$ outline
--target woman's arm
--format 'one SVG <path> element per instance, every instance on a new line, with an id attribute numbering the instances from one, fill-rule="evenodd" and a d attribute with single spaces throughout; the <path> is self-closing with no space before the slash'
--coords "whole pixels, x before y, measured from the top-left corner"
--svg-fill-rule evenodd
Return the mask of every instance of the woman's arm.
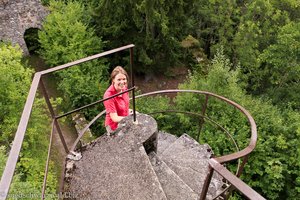
<path id="1" fill-rule="evenodd" d="M 111 118 L 113 122 L 117 122 L 117 123 L 123 119 L 125 117 L 121 116 L 120 115 L 119 117 L 117 113 L 110 113 L 110 118 Z M 128 113 L 129 111 L 129 115 L 133 114 L 133 110 L 131 109 L 129 109 Z"/>
<path id="2" fill-rule="evenodd" d="M 113 122 L 117 122 L 121 121 L 124 117 L 116 115 L 118 114 L 116 113 L 109 113 L 111 118 Z"/>

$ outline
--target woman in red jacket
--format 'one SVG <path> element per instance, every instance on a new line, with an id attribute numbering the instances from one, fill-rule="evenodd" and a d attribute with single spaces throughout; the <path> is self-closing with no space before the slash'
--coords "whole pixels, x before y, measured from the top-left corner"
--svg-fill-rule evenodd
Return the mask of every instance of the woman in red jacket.
<path id="1" fill-rule="evenodd" d="M 115 130 L 118 126 L 118 122 L 122 120 L 124 117 L 129 115 L 129 96 L 128 92 L 125 93 L 103 102 L 106 110 L 105 126 L 107 130 L 108 134 L 109 134 Z M 115 67 L 111 74 L 111 84 L 109 88 L 105 91 L 104 98 L 107 98 L 111 96 L 124 91 L 127 90 L 128 76 L 127 72 L 120 66 L 116 66 L 118 67 Z"/>

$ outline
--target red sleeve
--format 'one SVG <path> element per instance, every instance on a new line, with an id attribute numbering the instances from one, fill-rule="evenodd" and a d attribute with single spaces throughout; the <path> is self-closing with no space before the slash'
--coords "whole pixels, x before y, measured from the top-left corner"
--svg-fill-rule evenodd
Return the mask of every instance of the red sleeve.
<path id="1" fill-rule="evenodd" d="M 104 102 L 104 106 L 106 111 L 106 113 L 116 113 L 117 111 L 113 97 L 112 99 L 110 99 Z"/>
<path id="2" fill-rule="evenodd" d="M 117 113 L 117 110 L 115 105 L 114 98 L 113 98 L 111 99 L 110 99 L 106 101 L 104 101 L 104 105 L 106 110 L 106 113 Z M 106 98 L 108 97 L 103 97 Z"/>
<path id="3" fill-rule="evenodd" d="M 115 113 L 117 112 L 117 108 L 116 107 L 114 98 L 107 100 L 103 102 L 106 112 L 107 113 Z M 113 95 L 108 91 L 107 90 L 104 94 L 103 99 L 104 97 L 104 99 L 109 97 Z"/>

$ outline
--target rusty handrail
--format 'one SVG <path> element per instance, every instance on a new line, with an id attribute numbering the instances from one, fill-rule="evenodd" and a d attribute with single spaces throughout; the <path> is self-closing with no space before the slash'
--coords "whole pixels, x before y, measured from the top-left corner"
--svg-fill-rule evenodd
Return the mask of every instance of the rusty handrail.
<path id="1" fill-rule="evenodd" d="M 41 77 L 41 73 L 37 72 L 34 76 L 28 96 L 22 113 L 21 118 L 14 140 L 6 165 L 1 178 L 0 187 L 0 200 L 5 200 L 8 194 L 9 189 L 13 176 L 18 159 L 25 133 L 28 123 L 32 109 L 33 104 L 38 86 Z"/>
<path id="2" fill-rule="evenodd" d="M 42 198 L 43 200 L 45 196 L 46 186 L 47 178 L 49 163 L 50 162 L 51 148 L 53 139 L 53 135 L 55 126 L 55 122 L 54 121 L 56 120 L 52 120 L 51 128 L 50 139 L 49 138 L 48 152 L 45 168 L 44 178 L 42 190 Z"/>
<path id="3" fill-rule="evenodd" d="M 250 199 L 255 200 L 265 200 L 265 198 L 258 193 L 245 183 L 236 176 L 235 176 L 227 169 L 216 160 L 217 159 L 212 158 L 208 161 L 210 166 L 213 169 L 222 176 L 228 181 L 238 190 L 245 196 Z M 202 198 L 205 199 L 205 198 L 206 197 Z"/>
<path id="4" fill-rule="evenodd" d="M 173 112 L 174 113 L 180 113 L 192 115 L 195 115 L 202 118 L 206 119 L 217 126 L 218 127 L 223 131 L 224 131 L 234 144 L 235 147 L 238 152 L 239 150 L 239 149 L 238 145 L 230 133 L 226 129 L 216 122 L 208 117 L 204 116 L 200 114 L 190 112 L 173 110 L 163 110 L 165 111 L 160 111 L 149 113 L 145 113 L 150 115 L 154 114 L 161 113 Z M 86 131 L 88 130 L 91 125 L 103 115 L 107 112 L 104 110 L 101 112 L 95 117 L 82 129 L 78 135 L 79 135 L 74 143 L 70 149 L 70 151 L 74 151 L 78 143 L 83 136 Z"/>
<path id="5" fill-rule="evenodd" d="M 43 75 L 46 75 L 50 73 L 68 68 L 79 64 L 105 56 L 111 54 L 128 49 L 132 49 L 130 51 L 131 54 L 133 52 L 132 48 L 136 45 L 130 44 L 125 46 L 114 49 L 107 51 L 91 56 L 84 58 L 62 65 L 49 69 L 38 72 L 35 73 L 26 101 L 21 117 L 9 155 L 7 160 L 6 165 L 1 178 L 0 187 L 0 200 L 4 200 L 7 198 L 14 173 L 23 141 L 29 120 L 33 105 L 35 97 L 39 84 L 42 83 L 41 79 Z M 60 130 L 58 123 L 55 122 L 56 128 Z M 131 55 L 131 71 L 132 69 L 132 59 Z M 48 105 L 50 112 L 51 110 L 51 105 Z M 57 122 L 55 117 L 52 116 L 53 119 Z M 48 98 L 47 95 L 44 94 L 45 98 Z M 67 151 L 69 149 L 64 149 Z M 63 138 L 60 139 L 63 141 Z"/>
<path id="6" fill-rule="evenodd" d="M 77 112 L 81 110 L 92 106 L 103 102 L 107 100 L 111 99 L 122 94 L 126 93 L 130 91 L 132 91 L 136 89 L 135 87 L 132 87 L 122 92 L 120 92 L 107 98 L 99 100 L 89 104 L 73 110 L 63 114 L 59 116 L 54 117 L 57 119 L 58 119 L 69 115 L 73 113 Z"/>
<path id="7" fill-rule="evenodd" d="M 153 95 L 165 93 L 169 93 L 188 92 L 202 94 L 206 95 L 206 105 L 207 103 L 208 96 L 212 96 L 217 98 L 233 106 L 241 111 L 247 118 L 250 125 L 251 132 L 251 136 L 249 145 L 244 149 L 235 153 L 226 155 L 219 157 L 214 158 L 218 164 L 224 163 L 242 158 L 243 158 L 243 161 L 241 166 L 239 162 L 239 166 L 235 176 L 231 174 L 229 174 L 233 176 L 230 179 L 235 180 L 240 176 L 245 164 L 246 164 L 248 157 L 248 156 L 254 149 L 256 145 L 257 139 L 257 131 L 256 124 L 253 118 L 248 111 L 238 104 L 224 97 L 215 94 L 210 92 L 194 90 L 184 90 L 173 89 L 169 90 L 165 90 L 150 92 L 145 94 L 139 95 L 135 98 L 137 98 L 145 96 Z M 206 196 L 211 179 L 213 171 L 211 171 L 211 172 L 208 176 L 202 189 L 201 195 L 200 199 L 203 200 L 207 197 Z M 233 185 L 235 185 L 239 191 L 243 192 L 244 188 L 244 186 L 239 184 L 235 182 L 232 183 L 231 180 L 227 180 Z M 256 195 L 260 196 L 259 194 L 248 186 L 252 191 L 252 192 L 258 194 Z M 225 177 L 224 174 L 220 174 L 224 177 Z M 240 188 L 236 186 L 237 185 L 241 187 Z M 261 199 L 265 199 L 262 196 Z M 211 163 L 209 163 L 212 168 Z M 241 180 L 239 181 L 243 183 Z M 250 199 L 254 199 L 256 198 L 252 198 Z M 246 185 L 245 182 L 244 185 Z"/>
<path id="8" fill-rule="evenodd" d="M 234 153 L 214 158 L 220 163 L 223 163 L 239 159 L 244 157 L 251 153 L 252 151 L 255 147 L 257 139 L 257 134 L 256 125 L 254 120 L 247 110 L 238 104 L 226 98 L 207 91 L 191 90 L 186 90 L 172 89 L 170 90 L 163 90 L 151 92 L 135 96 L 135 98 L 139 98 L 147 96 L 160 94 L 167 93 L 171 93 L 186 92 L 202 94 L 212 96 L 222 100 L 233 106 L 241 111 L 242 111 L 247 118 L 250 124 L 251 131 L 251 135 L 250 144 L 246 148 Z M 242 163 L 242 167 L 238 169 L 237 176 L 241 175 L 240 174 L 240 173 L 243 169 L 243 165 Z M 82 136 L 84 133 L 92 123 L 89 124 L 89 125 L 85 127 L 83 133 L 82 131 Z M 75 147 L 77 143 L 75 142 L 72 149 L 74 150 Z M 99 117 L 99 114 L 96 118 L 98 119 L 101 115 Z M 93 119 L 94 122 L 97 119 Z"/>
<path id="9" fill-rule="evenodd" d="M 199 114 L 191 112 L 184 111 L 172 110 L 162 110 L 164 111 L 160 111 L 148 113 L 145 114 L 153 115 L 151 114 L 164 113 L 178 113 L 192 115 L 197 116 L 199 117 L 207 120 L 218 127 L 219 128 L 224 132 L 226 133 L 226 134 L 234 144 L 235 147 L 238 152 L 239 150 L 239 149 L 238 145 L 232 136 L 229 132 L 228 130 L 227 130 L 218 123 L 210 118 L 201 114 Z M 199 142 L 198 140 L 196 141 Z M 198 138 L 198 136 L 196 137 Z"/>
<path id="10" fill-rule="evenodd" d="M 163 90 L 152 92 L 147 93 L 136 96 L 136 98 L 139 98 L 145 96 L 161 94 L 165 93 L 169 93 L 188 92 L 193 93 L 204 94 L 215 97 L 222 100 L 240 110 L 247 118 L 249 123 L 250 123 L 251 135 L 250 142 L 248 146 L 244 149 L 235 153 L 215 158 L 219 163 L 223 163 L 238 159 L 243 157 L 247 155 L 252 152 L 256 145 L 257 139 L 257 131 L 256 124 L 253 118 L 247 110 L 238 104 L 226 98 L 210 92 L 205 91 L 193 90 L 184 90 L 175 89 L 171 90 Z"/>
<path id="11" fill-rule="evenodd" d="M 224 97 L 215 94 L 210 92 L 194 90 L 181 90 L 176 89 L 172 90 L 164 90 L 152 92 L 147 93 L 136 96 L 135 98 L 139 98 L 147 96 L 152 95 L 167 93 L 189 92 L 194 93 L 203 94 L 207 96 L 212 96 L 222 100 L 233 106 L 241 111 L 247 118 L 250 124 L 251 130 L 251 138 L 250 145 L 244 149 L 235 153 L 215 158 L 213 159 L 219 164 L 234 160 L 241 158 L 247 157 L 250 152 L 254 149 L 256 143 L 257 139 L 256 125 L 252 117 L 247 110 L 238 104 Z M 253 193 L 260 196 L 262 200 L 263 199 L 260 195 L 248 186 L 249 190 L 244 188 L 245 183 L 240 180 L 237 178 L 240 174 L 242 170 L 245 163 L 245 159 L 241 167 L 238 167 L 237 176 L 228 173 L 224 175 L 222 172 L 215 170 L 225 178 L 229 177 L 228 181 L 234 185 L 237 189 L 243 193 L 251 190 L 250 195 Z M 105 113 L 105 110 L 100 113 L 86 126 L 82 130 L 79 135 L 77 139 L 74 143 L 71 149 L 74 150 L 77 144 L 88 128 L 100 117 Z M 204 195 L 204 200 L 208 189 L 202 188 L 206 191 L 200 195 Z M 211 162 L 209 162 L 211 169 L 215 169 L 215 165 L 211 166 Z M 207 184 L 203 187 L 208 187 L 210 180 L 209 178 Z M 206 119 L 208 118 L 205 116 L 200 116 Z M 239 185 L 240 181 L 244 184 Z M 238 179 L 238 183 L 234 180 Z M 248 196 L 248 192 L 244 195 Z M 180 112 L 179 110 L 175 112 Z M 249 146 L 253 144 L 254 146 Z M 213 123 L 217 124 L 216 122 Z M 218 161 L 221 160 L 222 162 Z M 250 198 L 253 199 L 255 198 Z"/>
<path id="12" fill-rule="evenodd" d="M 206 95 L 207 100 L 208 96 L 212 96 L 217 98 L 233 106 L 241 111 L 247 118 L 249 123 L 250 123 L 251 133 L 251 137 L 249 146 L 244 149 L 239 151 L 232 154 L 227 155 L 214 158 L 215 161 L 221 164 L 227 162 L 241 158 L 244 158 L 242 165 L 240 167 L 240 162 L 238 168 L 236 175 L 235 177 L 232 173 L 232 177 L 228 180 L 231 184 L 232 179 L 234 181 L 238 177 L 239 177 L 248 157 L 249 153 L 251 153 L 254 148 L 256 144 L 257 138 L 257 134 L 256 125 L 253 118 L 252 117 L 247 110 L 246 111 L 243 107 L 236 103 L 224 97 L 215 94 L 210 92 L 194 90 L 181 90 L 176 89 L 172 90 L 164 90 L 152 92 L 147 93 L 136 96 L 135 98 L 139 98 L 151 95 L 154 95 L 166 93 L 171 93 L 186 92 L 202 94 Z M 205 199 L 206 194 L 209 184 L 211 177 L 208 177 L 204 186 L 201 196 L 202 199 Z M 81 133 L 80 138 L 81 138 L 84 133 L 92 123 L 89 124 L 89 125 L 85 127 Z M 98 116 L 93 119 L 93 122 L 106 112 L 102 111 L 100 115 L 96 115 Z M 244 187 L 242 185 L 241 188 L 236 188 L 242 192 L 244 191 Z M 238 185 L 238 183 L 234 182 L 233 181 L 232 185 Z M 200 117 L 207 118 L 206 116 L 202 116 Z M 223 176 L 226 178 L 225 175 L 221 174 Z M 74 143 L 74 148 L 76 144 L 76 143 Z M 212 169 L 215 166 L 211 166 Z M 252 192 L 256 193 L 254 190 Z M 181 111 L 177 111 L 175 112 L 179 112 Z"/>
<path id="13" fill-rule="evenodd" d="M 121 51 L 132 48 L 136 45 L 133 44 L 130 44 L 125 46 L 117 48 L 107 51 L 84 58 L 71 62 L 58 66 L 45 70 L 39 72 L 43 75 L 44 75 L 55 72 L 56 71 L 62 70 L 73 66 L 76 65 L 92 60 L 108 55 Z"/>
<path id="14" fill-rule="evenodd" d="M 188 92 L 204 94 L 207 96 L 213 96 L 222 100 L 232 105 L 243 112 L 245 114 L 249 121 L 251 126 L 251 133 L 256 133 L 256 127 L 255 123 L 253 119 L 249 113 L 242 107 L 236 103 L 224 97 L 208 92 L 204 91 L 192 90 L 164 90 L 160 91 L 157 91 L 144 94 L 136 96 L 136 98 L 138 98 L 146 96 L 160 94 L 165 93 L 184 92 Z M 265 199 L 243 182 L 237 178 L 237 177 L 242 169 L 238 168 L 237 176 L 233 175 L 229 171 L 224 174 L 223 173 L 224 169 L 223 171 L 217 171 L 217 169 L 215 170 L 219 173 L 225 178 L 233 185 L 240 191 L 246 194 L 244 195 L 248 197 L 255 193 L 255 197 L 259 195 L 260 199 Z M 74 150 L 81 137 L 82 137 L 88 128 L 100 117 L 105 113 L 105 109 L 104 111 L 100 112 L 89 124 L 83 128 L 79 135 L 77 139 L 74 143 L 71 149 Z M 223 163 L 229 161 L 244 157 L 248 155 L 241 154 L 239 157 L 236 157 L 239 154 L 234 153 L 235 157 L 230 158 L 230 157 L 232 154 L 215 158 L 214 157 L 214 161 L 220 164 L 218 160 L 219 159 L 224 157 L 228 159 L 229 157 L 230 159 L 228 160 L 223 159 Z M 210 161 L 209 163 L 211 168 L 214 170 L 216 165 L 212 165 Z M 254 136 L 250 138 L 254 138 L 256 139 L 257 135 L 253 134 L 255 135 Z M 205 198 L 206 192 L 200 195 L 204 195 L 204 200 Z M 253 142 L 252 140 L 252 143 L 256 144 L 256 140 Z M 207 119 L 206 115 L 202 117 Z M 243 150 L 241 151 L 237 151 L 240 152 L 246 152 Z M 205 185 L 208 187 L 209 183 Z M 251 124 L 253 120 L 254 124 Z M 246 190 L 244 186 L 244 185 L 246 185 Z M 252 199 L 256 199 L 254 198 L 249 198 Z M 177 111 L 175 112 L 179 112 L 181 111 Z M 227 170 L 226 167 L 225 170 Z M 210 179 L 207 180 L 210 181 Z"/>

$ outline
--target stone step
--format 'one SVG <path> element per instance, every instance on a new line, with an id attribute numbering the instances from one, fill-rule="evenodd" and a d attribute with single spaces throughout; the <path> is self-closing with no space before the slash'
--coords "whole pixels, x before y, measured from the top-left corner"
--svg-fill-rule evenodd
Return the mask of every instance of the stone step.
<path id="1" fill-rule="evenodd" d="M 200 195 L 205 179 L 208 173 L 208 159 L 213 155 L 211 148 L 206 144 L 201 145 L 187 134 L 183 134 L 183 135 L 170 145 L 159 157 L 167 164 L 169 168 L 177 174 L 196 194 Z M 208 193 L 208 199 L 212 198 L 216 193 L 223 185 L 221 176 L 214 175 L 211 182 Z"/>
<path id="2" fill-rule="evenodd" d="M 153 152 L 149 153 L 149 158 L 152 165 L 157 176 L 166 195 L 167 199 L 172 200 L 195 200 L 199 199 L 199 195 L 198 195 L 175 174 L 157 155 Z"/>
<path id="3" fill-rule="evenodd" d="M 65 192 L 67 192 L 77 199 L 125 200 L 167 200 L 166 196 L 150 162 L 144 146 L 146 142 L 148 147 L 151 147 L 150 143 L 156 141 L 157 133 L 157 125 L 154 119 L 148 115 L 137 115 L 138 124 L 134 124 L 130 116 L 121 121 L 121 126 L 114 135 L 101 137 L 92 143 L 86 146 L 82 152 L 82 158 L 75 162 L 75 167 L 69 176 L 65 185 Z"/>
<path id="4" fill-rule="evenodd" d="M 165 150 L 174 142 L 179 138 L 177 137 L 176 136 L 169 133 L 163 131 L 159 131 L 158 134 L 157 152 L 157 155 L 161 155 L 163 152 Z"/>

